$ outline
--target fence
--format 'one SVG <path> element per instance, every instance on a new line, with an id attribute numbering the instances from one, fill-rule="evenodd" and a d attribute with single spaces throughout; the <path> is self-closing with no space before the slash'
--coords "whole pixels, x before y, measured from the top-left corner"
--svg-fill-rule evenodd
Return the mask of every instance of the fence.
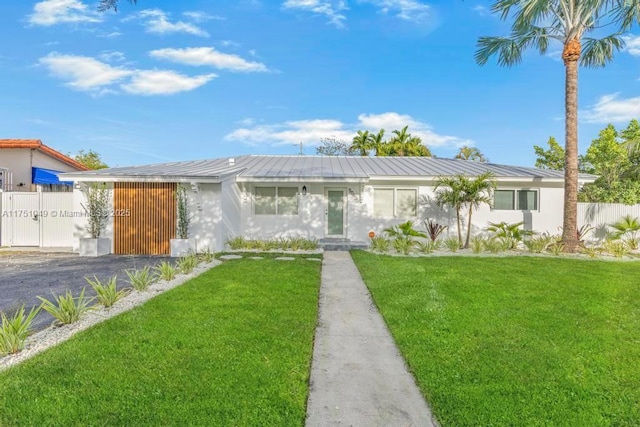
<path id="1" fill-rule="evenodd" d="M 5 192 L 0 194 L 0 246 L 68 247 L 73 246 L 73 193 L 18 192 Z"/>
<path id="2" fill-rule="evenodd" d="M 608 231 L 612 231 L 608 224 L 616 222 L 622 217 L 628 215 L 635 217 L 640 217 L 640 204 L 636 205 L 613 204 L 607 203 L 578 203 L 578 226 L 589 225 L 594 228 L 590 238 L 600 239 L 604 239 Z"/>

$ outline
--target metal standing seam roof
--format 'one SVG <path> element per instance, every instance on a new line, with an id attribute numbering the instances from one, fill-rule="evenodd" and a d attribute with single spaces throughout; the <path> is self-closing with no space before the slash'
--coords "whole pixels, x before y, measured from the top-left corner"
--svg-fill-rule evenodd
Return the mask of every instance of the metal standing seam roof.
<path id="1" fill-rule="evenodd" d="M 261 179 L 323 178 L 332 179 L 358 179 L 400 177 L 406 178 L 415 177 L 421 178 L 463 174 L 475 176 L 490 170 L 498 178 L 564 179 L 564 171 L 543 170 L 530 167 L 512 166 L 443 158 L 415 157 L 370 157 L 348 156 L 281 156 L 248 155 L 237 157 L 155 164 L 129 167 L 121 167 L 84 172 L 64 173 L 64 179 L 100 177 L 190 177 L 215 178 L 230 174 L 236 174 L 244 180 L 252 178 Z M 596 178 L 592 175 L 580 174 L 582 180 L 592 180 Z"/>

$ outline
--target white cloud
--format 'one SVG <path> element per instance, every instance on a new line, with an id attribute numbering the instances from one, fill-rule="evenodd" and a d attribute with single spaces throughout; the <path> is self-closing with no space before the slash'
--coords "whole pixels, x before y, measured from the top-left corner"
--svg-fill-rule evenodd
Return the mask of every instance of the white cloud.
<path id="1" fill-rule="evenodd" d="M 50 73 L 66 82 L 65 85 L 75 90 L 87 92 L 93 95 L 102 95 L 110 93 L 116 93 L 120 90 L 133 94 L 144 95 L 166 95 L 195 89 L 205 84 L 217 76 L 213 74 L 194 76 L 188 76 L 169 70 L 142 70 L 110 65 L 95 58 L 85 56 L 65 55 L 54 52 L 38 60 L 40 64 L 48 68 Z M 117 52 L 111 52 L 106 59 L 124 60 L 124 56 Z"/>
<path id="2" fill-rule="evenodd" d="M 190 48 L 178 49 L 168 48 L 151 51 L 150 56 L 157 59 L 163 59 L 177 63 L 195 66 L 209 66 L 220 69 L 244 72 L 263 72 L 268 71 L 267 67 L 261 63 L 248 61 L 237 55 L 223 53 L 218 51 L 211 47 L 201 47 L 197 48 Z"/>
<path id="3" fill-rule="evenodd" d="M 282 5 L 284 9 L 307 11 L 316 14 L 325 16 L 329 21 L 329 23 L 339 28 L 344 27 L 344 23 L 346 16 L 341 12 L 347 9 L 346 3 L 341 0 L 334 1 L 326 0 L 286 0 Z"/>
<path id="4" fill-rule="evenodd" d="M 347 124 L 338 120 L 322 119 L 291 121 L 277 124 L 256 124 L 254 120 L 224 136 L 227 141 L 237 141 L 252 145 L 280 145 L 297 144 L 301 142 L 306 145 L 318 145 L 321 138 L 334 137 L 350 142 L 358 130 L 367 130 L 375 132 L 382 128 L 387 129 L 387 136 L 390 136 L 392 130 L 400 129 L 409 124 L 409 131 L 412 135 L 420 137 L 425 144 L 431 147 L 459 147 L 465 145 L 473 145 L 473 141 L 457 137 L 437 134 L 432 130 L 431 126 L 410 116 L 392 112 L 378 114 L 362 114 L 358 116 L 358 121 L 353 124 Z"/>
<path id="5" fill-rule="evenodd" d="M 486 6 L 480 5 L 476 5 L 471 9 L 479 15 L 485 17 L 483 16 L 487 16 L 490 14 L 490 10 Z"/>
<path id="6" fill-rule="evenodd" d="M 98 93 L 102 93 L 104 89 L 120 81 L 126 77 L 131 75 L 132 71 L 119 67 L 115 67 L 90 57 L 59 54 L 60 53 L 53 52 L 39 60 L 40 64 L 46 66 L 52 74 L 62 79 L 67 81 L 66 85 L 76 90 Z"/>
<path id="7" fill-rule="evenodd" d="M 630 35 L 622 37 L 626 45 L 624 50 L 630 54 L 634 56 L 640 56 L 640 35 L 636 36 L 637 35 L 630 34 Z"/>
<path id="8" fill-rule="evenodd" d="M 34 13 L 28 16 L 28 22 L 33 25 L 48 26 L 64 23 L 75 23 L 100 22 L 101 20 L 98 14 L 89 10 L 88 6 L 80 0 L 45 0 L 39 2 L 34 5 Z"/>
<path id="9" fill-rule="evenodd" d="M 428 4 L 422 2 L 417 0 L 360 0 L 360 2 L 372 4 L 380 9 L 381 12 L 385 14 L 392 14 L 401 19 L 409 21 L 422 21 L 429 17 L 431 8 Z"/>
<path id="10" fill-rule="evenodd" d="M 217 76 L 213 74 L 202 75 L 190 77 L 173 71 L 161 70 L 142 70 L 135 73 L 132 77 L 130 82 L 121 86 L 123 90 L 131 94 L 144 95 L 168 95 L 180 92 L 193 90 L 205 84 Z"/>
<path id="11" fill-rule="evenodd" d="M 105 51 L 99 55 L 99 58 L 107 62 L 122 62 L 126 60 L 125 56 L 122 52 L 116 51 Z"/>
<path id="12" fill-rule="evenodd" d="M 212 20 L 227 20 L 224 17 L 216 15 L 211 15 L 205 12 L 201 11 L 188 11 L 183 13 L 183 15 L 188 18 L 194 22 L 198 22 L 198 23 L 207 21 Z"/>
<path id="13" fill-rule="evenodd" d="M 203 37 L 209 37 L 209 34 L 202 28 L 192 23 L 181 21 L 177 21 L 173 22 L 169 20 L 169 14 L 159 9 L 147 9 L 133 15 L 133 19 L 137 18 L 143 20 L 143 25 L 148 33 L 160 34 L 185 33 Z"/>
<path id="14" fill-rule="evenodd" d="M 597 103 L 593 105 L 586 110 L 581 112 L 582 116 L 585 121 L 592 123 L 616 123 L 627 122 L 640 116 L 640 97 L 619 99 L 619 93 L 602 96 Z"/>

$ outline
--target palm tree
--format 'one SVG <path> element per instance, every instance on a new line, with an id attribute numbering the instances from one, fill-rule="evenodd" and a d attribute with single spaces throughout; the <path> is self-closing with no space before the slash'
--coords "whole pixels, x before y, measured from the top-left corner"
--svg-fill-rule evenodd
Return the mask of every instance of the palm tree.
<path id="1" fill-rule="evenodd" d="M 532 46 L 543 55 L 548 51 L 549 43 L 555 40 L 563 44 L 562 58 L 565 66 L 565 165 L 563 239 L 566 251 L 573 252 L 577 250 L 579 243 L 576 236 L 577 224 L 578 160 L 578 64 L 588 67 L 601 67 L 613 59 L 614 52 L 621 49 L 625 45 L 621 34 L 630 29 L 633 24 L 640 21 L 640 0 L 495 0 L 491 11 L 500 15 L 503 20 L 514 18 L 509 37 L 481 37 L 478 41 L 478 48 L 475 57 L 478 64 L 483 65 L 493 56 L 497 56 L 499 65 L 508 67 L 521 63 L 523 51 Z M 612 34 L 598 39 L 585 36 L 595 31 L 599 33 L 610 26 L 614 29 Z"/>
<path id="2" fill-rule="evenodd" d="M 375 156 L 379 156 L 380 154 L 381 148 L 385 143 L 384 138 L 385 130 L 381 128 L 377 134 L 371 134 L 370 137 L 370 142 L 371 148 L 375 150 Z"/>
<path id="3" fill-rule="evenodd" d="M 491 204 L 493 191 L 496 187 L 496 183 L 494 174 L 490 170 L 472 179 L 464 177 L 464 181 L 465 186 L 464 190 L 463 199 L 468 208 L 468 222 L 466 239 L 464 248 L 468 248 L 470 240 L 473 209 L 478 209 L 483 204 Z"/>
<path id="4" fill-rule="evenodd" d="M 462 146 L 459 151 L 454 158 L 464 160 L 482 162 L 487 162 L 488 160 L 481 152 L 478 148 L 474 147 L 466 146 Z"/>
<path id="5" fill-rule="evenodd" d="M 434 187 L 436 204 L 440 207 L 450 206 L 456 210 L 457 231 L 459 244 L 462 247 L 461 220 L 460 213 L 465 201 L 464 197 L 466 184 L 465 181 L 466 177 L 463 175 L 458 175 L 454 176 L 441 176 L 437 179 Z"/>
<path id="6" fill-rule="evenodd" d="M 367 131 L 363 131 L 359 130 L 354 138 L 350 148 L 354 153 L 359 152 L 361 156 L 369 156 L 369 149 L 373 147 L 371 147 L 371 139 L 372 135 Z"/>
<path id="7" fill-rule="evenodd" d="M 119 2 L 119 0 L 100 0 L 100 5 L 99 3 L 98 9 L 100 12 L 104 12 L 108 10 L 112 9 L 117 12 L 117 6 Z M 138 0 L 127 0 L 132 4 L 136 4 Z"/>

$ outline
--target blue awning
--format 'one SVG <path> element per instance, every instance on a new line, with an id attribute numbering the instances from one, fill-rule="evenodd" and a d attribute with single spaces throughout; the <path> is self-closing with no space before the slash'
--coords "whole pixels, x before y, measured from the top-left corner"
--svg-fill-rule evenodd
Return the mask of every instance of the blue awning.
<path id="1" fill-rule="evenodd" d="M 32 167 L 32 180 L 33 184 L 45 185 L 47 184 L 72 186 L 74 182 L 68 181 L 60 181 L 57 174 L 62 172 L 58 171 L 40 168 Z"/>

